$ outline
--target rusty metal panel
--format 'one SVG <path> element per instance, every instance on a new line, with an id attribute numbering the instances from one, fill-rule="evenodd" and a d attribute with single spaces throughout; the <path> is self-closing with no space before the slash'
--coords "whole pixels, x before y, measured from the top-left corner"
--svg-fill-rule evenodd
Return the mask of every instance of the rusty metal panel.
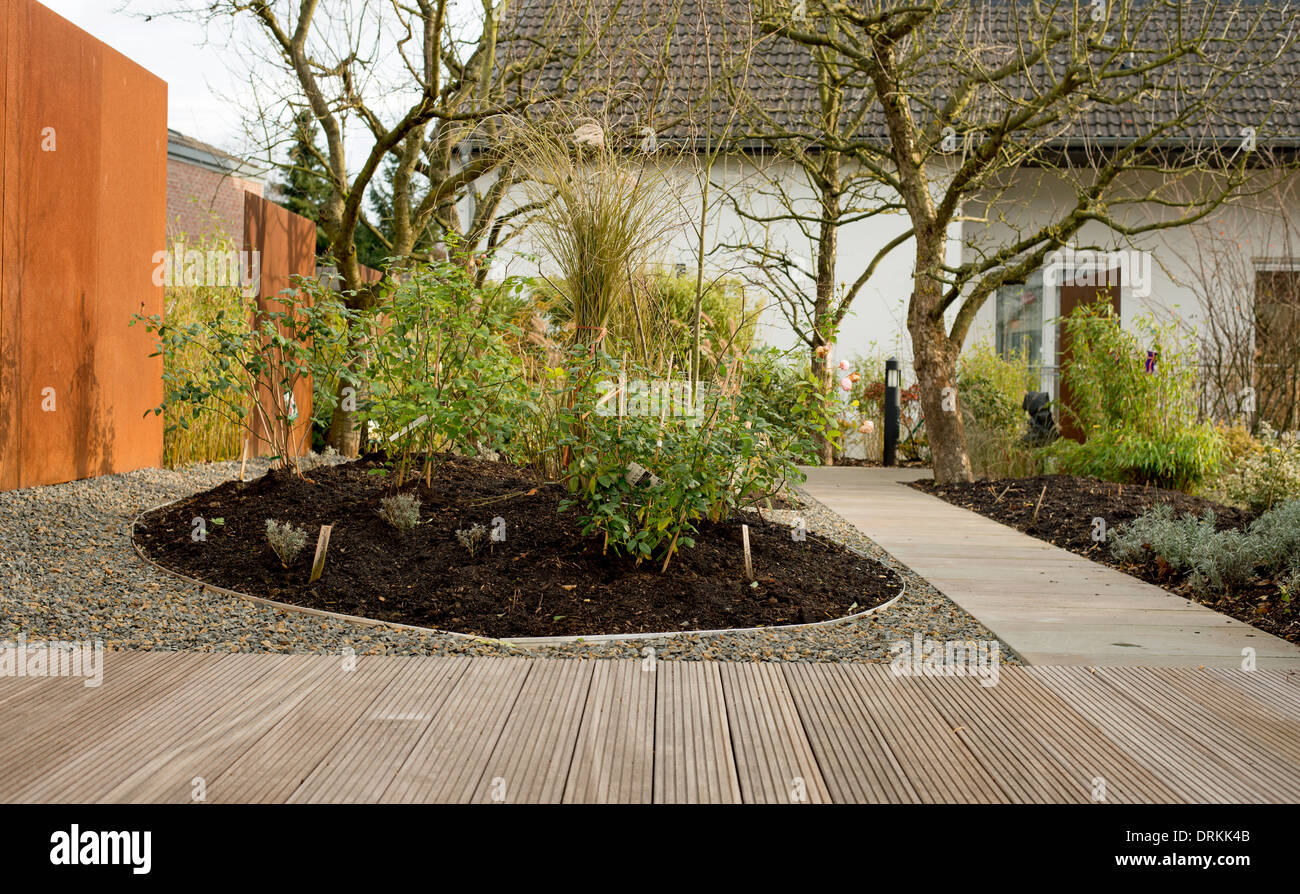
<path id="1" fill-rule="evenodd" d="M 166 93 L 163 82 L 32 0 L 13 0 L 6 4 L 3 217 L 2 391 L 0 413 L 0 488 L 34 486 L 158 464 L 161 459 L 161 425 L 142 416 L 147 401 L 160 395 L 160 367 L 148 358 L 150 340 L 140 329 L 127 329 L 130 313 L 162 309 L 162 288 L 152 284 L 152 254 L 164 246 Z"/>
<path id="2" fill-rule="evenodd" d="M 97 273 L 100 159 L 99 155 L 101 58 L 95 43 L 78 29 L 35 2 L 29 8 L 26 34 L 21 36 L 19 132 L 17 144 L 10 147 L 20 165 L 16 199 L 20 203 L 18 318 L 19 348 L 17 401 L 19 417 L 17 444 L 20 486 L 54 483 L 88 475 L 83 444 L 94 426 L 94 332 L 97 325 Z M 42 147 L 42 135 L 48 136 L 53 128 L 54 152 Z"/>
<path id="3" fill-rule="evenodd" d="M 259 310 L 267 310 L 276 305 L 275 298 L 283 292 L 295 290 L 294 276 L 311 277 L 315 275 L 316 226 L 313 222 L 251 192 L 246 192 L 244 218 L 245 250 L 260 252 L 260 282 L 258 288 Z M 294 398 L 300 416 L 292 434 L 294 444 L 302 444 L 302 453 L 311 449 L 310 425 L 312 406 L 312 382 L 304 377 L 295 388 Z M 270 452 L 269 445 L 260 435 L 264 434 L 255 418 L 254 428 L 258 435 L 255 445 L 255 454 L 264 455 Z M 269 406 L 270 394 L 260 397 L 264 406 Z"/>
<path id="4" fill-rule="evenodd" d="M 105 46 L 103 56 L 101 107 L 107 112 L 101 136 L 101 159 L 98 279 L 99 320 L 96 331 L 95 374 L 100 384 L 96 423 L 102 427 L 106 448 L 91 452 L 87 459 L 89 475 L 162 465 L 163 418 L 147 412 L 163 401 L 162 357 L 151 358 L 153 339 L 142 325 L 129 326 L 131 314 L 163 314 L 164 288 L 154 285 L 154 254 L 166 248 L 166 84 L 143 71 L 128 59 Z M 140 81 L 152 81 L 146 90 Z"/>
<path id="5" fill-rule="evenodd" d="M 16 437 L 18 428 L 17 381 L 18 338 L 17 333 L 17 287 L 19 267 L 16 262 L 17 203 L 8 201 L 7 197 L 15 189 L 17 174 L 13 161 L 15 154 L 6 148 L 17 143 L 18 114 L 10 114 L 10 108 L 16 108 L 18 54 L 16 34 L 26 19 L 27 4 L 0 3 L 0 489 L 16 488 L 19 482 Z"/>

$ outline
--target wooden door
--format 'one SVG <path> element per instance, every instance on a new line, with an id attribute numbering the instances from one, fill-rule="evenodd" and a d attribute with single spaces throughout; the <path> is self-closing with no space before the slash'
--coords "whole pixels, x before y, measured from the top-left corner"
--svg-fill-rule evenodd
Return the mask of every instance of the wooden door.
<path id="1" fill-rule="evenodd" d="M 1063 373 L 1070 361 L 1070 351 L 1069 334 L 1063 321 L 1079 306 L 1108 300 L 1116 316 L 1120 315 L 1120 298 L 1121 282 L 1120 267 L 1105 273 L 1098 272 L 1095 279 L 1108 285 L 1062 284 L 1059 288 L 1059 315 L 1057 327 L 1057 369 Z M 1080 442 L 1084 441 L 1084 433 L 1067 410 L 1073 407 L 1072 396 L 1063 374 L 1058 379 L 1060 408 L 1058 422 L 1062 435 Z"/>
<path id="2" fill-rule="evenodd" d="M 1300 342 L 1300 270 L 1261 270 L 1256 273 L 1255 294 L 1255 373 L 1256 407 L 1261 420 L 1269 422 L 1277 431 L 1288 431 L 1300 427 L 1300 361 L 1296 352 Z"/>

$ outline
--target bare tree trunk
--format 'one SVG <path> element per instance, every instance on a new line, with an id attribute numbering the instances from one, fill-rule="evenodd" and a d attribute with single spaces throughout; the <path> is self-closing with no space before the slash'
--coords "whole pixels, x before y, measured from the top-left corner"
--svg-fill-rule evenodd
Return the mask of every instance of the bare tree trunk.
<path id="1" fill-rule="evenodd" d="M 357 424 L 355 408 L 345 399 L 349 396 L 344 392 L 349 386 L 346 380 L 341 377 L 336 389 L 334 409 L 326 436 L 326 445 L 345 457 L 353 458 L 359 455 L 361 430 Z M 367 309 L 374 302 L 374 292 L 362 279 L 360 266 L 353 241 L 349 238 L 345 245 L 336 244 L 332 246 L 339 268 L 344 292 L 345 303 L 351 310 Z M 354 330 L 349 326 L 347 350 L 349 358 L 348 369 L 355 373 L 355 365 L 358 361 Z"/>
<path id="2" fill-rule="evenodd" d="M 941 484 L 974 480 L 967 450 L 965 431 L 956 388 L 956 365 L 961 346 L 948 336 L 940 306 L 940 287 L 937 281 L 918 274 L 909 308 L 908 327 L 913 347 L 913 363 L 917 374 L 919 394 L 935 480 Z M 940 254 L 940 248 L 927 249 L 918 237 L 917 270 L 932 269 Z"/>
<path id="3" fill-rule="evenodd" d="M 833 388 L 833 371 L 829 353 L 822 355 L 817 352 L 817 348 L 826 344 L 819 329 L 814 332 L 814 344 L 811 354 L 811 372 L 814 379 L 820 386 L 823 393 L 829 395 Z M 834 454 L 833 443 L 825 435 L 818 433 L 815 440 L 818 458 L 822 465 L 832 465 L 834 461 Z"/>
<path id="4" fill-rule="evenodd" d="M 824 159 L 819 173 L 821 218 L 818 233 L 815 279 L 813 370 L 826 395 L 832 394 L 834 387 L 832 357 L 828 349 L 820 359 L 816 350 L 818 346 L 829 345 L 835 334 L 836 326 L 832 313 L 836 283 L 835 279 L 838 243 L 838 221 L 840 214 L 839 175 L 838 157 L 831 155 Z M 815 440 L 821 465 L 830 466 L 834 464 L 834 444 L 830 438 L 819 432 Z"/>
<path id="5" fill-rule="evenodd" d="M 817 348 L 824 346 L 829 347 L 833 332 L 829 320 L 829 316 L 834 287 L 834 266 L 836 237 L 835 228 L 823 223 L 819 249 L 816 290 L 814 340 L 812 356 L 812 371 L 824 394 L 831 395 L 834 389 L 832 355 L 828 350 L 819 355 Z M 828 466 L 834 464 L 834 446 L 832 440 L 820 431 L 816 437 L 817 452 L 821 463 Z"/>

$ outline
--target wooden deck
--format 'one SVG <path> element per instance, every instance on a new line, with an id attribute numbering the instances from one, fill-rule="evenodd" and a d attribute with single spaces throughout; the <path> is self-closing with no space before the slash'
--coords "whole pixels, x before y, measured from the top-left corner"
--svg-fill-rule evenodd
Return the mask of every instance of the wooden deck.
<path id="1" fill-rule="evenodd" d="M 104 685 L 93 689 L 72 678 L 0 678 L 0 801 L 189 802 L 200 789 L 208 802 L 1070 802 L 1089 803 L 1103 789 L 1105 802 L 1300 802 L 1300 674 L 1261 670 L 1044 667 L 1003 667 L 997 687 L 967 677 L 907 678 L 878 665 L 658 662 L 472 658 L 357 658 L 351 671 L 339 657 L 126 652 L 106 654 Z"/>

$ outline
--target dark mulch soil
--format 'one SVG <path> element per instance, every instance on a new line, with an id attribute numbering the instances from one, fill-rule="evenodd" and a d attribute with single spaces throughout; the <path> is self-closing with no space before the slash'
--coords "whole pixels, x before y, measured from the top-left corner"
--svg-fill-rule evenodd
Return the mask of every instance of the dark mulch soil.
<path id="1" fill-rule="evenodd" d="M 564 489 L 504 463 L 450 456 L 441 458 L 429 489 L 419 483 L 421 525 L 401 535 L 377 515 L 381 498 L 392 492 L 388 481 L 373 473 L 379 456 L 310 471 L 305 481 L 279 472 L 248 483 L 230 482 L 144 517 L 134 535 L 148 556 L 166 567 L 219 586 L 300 606 L 493 637 L 622 633 L 778 625 L 828 620 L 878 605 L 898 594 L 901 578 L 878 563 L 810 533 L 796 542 L 789 527 L 747 515 L 757 586 L 751 586 L 743 572 L 740 518 L 701 526 L 694 548 L 683 549 L 662 575 L 659 561 L 636 566 L 624 557 L 602 554 L 600 538 L 582 538 L 575 512 L 558 513 Z M 310 543 L 289 570 L 283 570 L 265 540 L 265 519 L 288 520 L 308 531 Z M 506 539 L 471 557 L 454 534 L 476 522 L 490 528 L 495 516 L 506 520 Z M 325 574 L 315 585 L 307 585 L 319 525 L 333 524 Z M 208 518 L 206 542 L 191 540 L 193 518 Z"/>
<path id="2" fill-rule="evenodd" d="M 1184 575 L 1175 573 L 1159 559 L 1136 565 L 1113 560 L 1107 547 L 1093 538 L 1094 518 L 1101 517 L 1110 530 L 1140 515 L 1157 504 L 1170 504 L 1178 516 L 1189 513 L 1199 516 L 1207 509 L 1215 510 L 1219 529 L 1242 528 L 1255 518 L 1252 513 L 1180 492 L 1151 487 L 1127 485 L 1062 475 L 939 485 L 927 478 L 911 485 L 1080 555 L 1111 566 L 1290 641 L 1300 643 L 1300 612 L 1281 602 L 1277 585 L 1267 580 L 1226 596 L 1193 592 Z M 1043 503 L 1034 517 L 1041 494 Z"/>
<path id="3" fill-rule="evenodd" d="M 878 468 L 883 467 L 882 461 L 845 457 L 840 457 L 835 462 L 835 466 L 852 467 L 865 467 Z M 928 468 L 931 463 L 917 460 L 898 459 L 894 467 L 905 468 Z"/>

